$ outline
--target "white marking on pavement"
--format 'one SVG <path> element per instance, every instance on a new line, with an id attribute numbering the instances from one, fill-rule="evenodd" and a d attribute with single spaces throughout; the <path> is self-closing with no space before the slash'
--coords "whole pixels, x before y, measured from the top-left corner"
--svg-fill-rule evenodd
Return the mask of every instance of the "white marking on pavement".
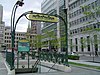
<path id="1" fill-rule="evenodd" d="M 0 70 L 5 70 L 7 68 L 0 68 Z"/>

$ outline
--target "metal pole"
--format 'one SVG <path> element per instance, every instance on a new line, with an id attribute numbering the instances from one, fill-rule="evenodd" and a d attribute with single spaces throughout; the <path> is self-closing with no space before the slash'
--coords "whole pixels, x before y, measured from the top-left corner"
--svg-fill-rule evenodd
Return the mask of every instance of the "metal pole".
<path id="1" fill-rule="evenodd" d="M 11 69 L 12 71 L 14 68 L 14 35 L 15 37 L 14 32 L 15 34 L 14 30 L 11 35 L 12 35 L 12 60 L 11 64 L 12 62 Z"/>
<path id="2" fill-rule="evenodd" d="M 64 23 L 65 27 L 65 34 L 66 44 L 65 48 L 66 48 L 65 61 L 65 65 L 69 66 L 68 61 L 68 35 L 67 22 L 67 9 L 64 9 L 64 11 L 66 14 L 65 13 L 66 17 L 66 21 L 62 18 L 64 17 L 60 17 L 62 16 L 56 14 L 55 16 L 60 18 Z"/>
<path id="3" fill-rule="evenodd" d="M 17 60 L 17 70 L 19 67 L 19 52 L 18 50 L 17 57 L 18 55 Z"/>
<path id="4" fill-rule="evenodd" d="M 29 67 L 29 52 L 27 52 L 28 56 L 28 69 Z"/>
<path id="5" fill-rule="evenodd" d="M 19 1 L 17 1 L 12 10 L 11 19 L 11 34 L 12 46 L 12 56 L 11 54 L 12 59 L 11 66 L 11 70 L 15 69 L 14 68 L 14 47 L 15 35 L 15 30 L 14 26 L 15 22 L 15 17 L 16 11 L 18 6 L 22 6 L 24 4 L 23 1 L 23 0 Z"/>
<path id="6" fill-rule="evenodd" d="M 65 25 L 65 29 L 66 41 L 66 62 L 69 67 L 68 62 L 68 26 L 67 13 L 67 9 L 64 9 L 65 17 L 66 24 Z"/>
<path id="7" fill-rule="evenodd" d="M 67 14 L 66 1 L 67 0 L 64 0 L 64 7 L 65 19 L 66 24 L 65 25 L 65 29 L 66 41 L 66 60 L 67 66 L 69 66 L 68 61 L 68 23 Z"/>
<path id="8" fill-rule="evenodd" d="M 11 40 L 13 40 L 13 36 L 15 35 L 13 34 L 13 26 L 12 25 L 14 24 L 12 23 L 14 18 L 13 17 L 15 12 L 16 12 L 17 7 L 16 4 L 14 6 L 12 10 L 12 14 L 11 14 Z M 13 41 L 12 41 L 12 54 L 11 57 L 12 57 L 12 62 L 11 62 L 11 70 L 14 69 L 14 49 L 13 48 L 15 47 L 13 46 Z M 12 18 L 13 18 L 13 19 Z"/>

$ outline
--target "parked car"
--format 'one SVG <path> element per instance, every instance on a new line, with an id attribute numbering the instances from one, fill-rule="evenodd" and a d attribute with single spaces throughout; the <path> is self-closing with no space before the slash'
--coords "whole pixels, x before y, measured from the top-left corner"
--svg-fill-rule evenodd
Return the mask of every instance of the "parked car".
<path id="1" fill-rule="evenodd" d="M 75 52 L 71 52 L 71 55 L 77 55 L 77 53 Z"/>

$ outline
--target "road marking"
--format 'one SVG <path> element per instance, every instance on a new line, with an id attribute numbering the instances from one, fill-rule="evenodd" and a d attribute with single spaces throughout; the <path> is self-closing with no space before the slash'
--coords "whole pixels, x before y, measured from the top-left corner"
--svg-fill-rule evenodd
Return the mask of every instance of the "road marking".
<path id="1" fill-rule="evenodd" d="M 0 68 L 0 70 L 5 70 L 7 68 Z"/>

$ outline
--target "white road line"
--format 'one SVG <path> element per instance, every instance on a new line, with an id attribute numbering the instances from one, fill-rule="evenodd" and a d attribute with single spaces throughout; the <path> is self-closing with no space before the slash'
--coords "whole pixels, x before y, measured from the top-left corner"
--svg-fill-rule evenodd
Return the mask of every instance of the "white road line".
<path id="1" fill-rule="evenodd" d="M 5 70 L 7 68 L 0 68 L 0 70 Z"/>

